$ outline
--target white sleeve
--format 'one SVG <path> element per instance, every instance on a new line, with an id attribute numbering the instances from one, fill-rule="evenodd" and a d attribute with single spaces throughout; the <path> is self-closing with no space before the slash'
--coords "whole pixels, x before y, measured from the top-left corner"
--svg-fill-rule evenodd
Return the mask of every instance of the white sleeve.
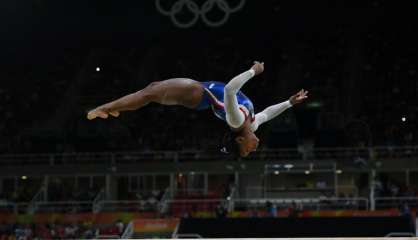
<path id="1" fill-rule="evenodd" d="M 251 126 L 251 130 L 254 132 L 257 130 L 260 125 L 276 117 L 289 108 L 293 106 L 292 105 L 289 100 L 284 102 L 283 102 L 266 108 L 266 109 L 261 112 L 256 114 L 255 119 Z"/>
<path id="2" fill-rule="evenodd" d="M 241 111 L 240 111 L 236 95 L 242 86 L 250 79 L 255 75 L 255 70 L 251 69 L 235 77 L 225 86 L 224 97 L 224 103 L 226 115 L 226 120 L 227 124 L 233 128 L 238 128 L 244 123 L 245 119 L 245 114 Z"/>

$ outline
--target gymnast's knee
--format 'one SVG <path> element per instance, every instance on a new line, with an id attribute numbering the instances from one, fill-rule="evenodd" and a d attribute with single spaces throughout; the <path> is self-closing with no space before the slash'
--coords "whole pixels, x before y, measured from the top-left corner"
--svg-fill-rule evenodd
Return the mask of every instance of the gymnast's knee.
<path id="1" fill-rule="evenodd" d="M 160 81 L 154 81 L 150 83 L 149 83 L 146 88 L 152 88 L 158 85 L 159 85 Z"/>
<path id="2" fill-rule="evenodd" d="M 154 82 L 152 82 L 149 84 L 143 89 L 137 92 L 138 93 L 140 93 L 145 100 L 149 102 L 159 102 L 157 101 L 161 98 L 160 97 L 158 93 L 159 92 L 156 88 L 156 86 L 158 86 L 160 82 L 156 81 Z"/>

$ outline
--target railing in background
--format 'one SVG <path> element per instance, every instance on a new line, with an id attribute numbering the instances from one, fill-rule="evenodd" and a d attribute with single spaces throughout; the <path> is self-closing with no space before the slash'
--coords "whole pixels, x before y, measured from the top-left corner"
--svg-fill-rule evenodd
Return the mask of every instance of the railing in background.
<path id="1" fill-rule="evenodd" d="M 46 202 L 47 201 L 46 197 L 47 197 L 46 189 L 43 185 L 39 190 L 34 196 L 30 202 L 27 209 L 27 213 L 32 214 L 36 212 L 39 206 L 38 203 L 42 202 Z"/>
<path id="2" fill-rule="evenodd" d="M 152 202 L 151 202 L 144 200 L 131 200 L 127 201 L 104 201 L 100 204 L 102 205 L 101 212 L 125 212 L 123 211 L 130 212 L 157 212 L 159 203 L 158 201 Z"/>
<path id="3" fill-rule="evenodd" d="M 57 202 L 37 202 L 37 208 L 36 212 L 49 213 L 49 212 L 54 213 L 54 212 L 59 213 L 78 213 L 89 212 L 93 212 L 93 202 L 89 201 L 61 201 Z"/>
<path id="4" fill-rule="evenodd" d="M 376 197 L 375 199 L 375 203 L 376 209 L 398 208 L 401 209 L 405 210 L 405 211 L 411 208 L 417 208 L 418 206 L 418 197 L 398 197 L 394 198 L 390 197 Z"/>
<path id="5" fill-rule="evenodd" d="M 121 239 L 131 239 L 132 235 L 133 237 L 134 230 L 134 226 L 133 221 L 130 221 L 126 228 L 121 237 Z"/>
<path id="6" fill-rule="evenodd" d="M 163 195 L 160 200 L 159 204 L 158 205 L 158 209 L 159 213 L 163 214 L 167 213 L 168 209 L 168 201 L 172 200 L 172 199 L 174 195 L 171 191 L 170 188 L 166 188 L 166 189 Z"/>
<path id="7" fill-rule="evenodd" d="M 170 211 L 175 204 L 180 212 L 194 211 L 201 210 L 214 211 L 218 205 L 227 206 L 228 202 L 232 202 L 233 209 L 226 209 L 231 211 L 244 210 L 265 210 L 267 205 L 275 204 L 277 208 L 300 207 L 304 210 L 369 210 L 369 200 L 366 198 L 330 198 L 322 197 L 320 198 L 267 198 L 227 199 L 176 199 L 166 201 Z M 37 210 L 35 213 L 41 212 L 72 213 L 93 212 L 93 201 L 73 202 L 37 202 Z M 101 212 L 151 212 L 158 213 L 158 201 L 154 204 L 146 205 L 139 200 L 134 201 L 103 201 Z M 418 197 L 405 197 L 387 198 L 376 198 L 376 206 L 378 210 L 397 208 L 402 210 L 406 203 L 409 209 L 418 207 Z M 11 213 L 20 213 L 25 214 L 28 210 L 30 203 L 16 203 L 0 201 L 0 212 Z M 202 205 L 205 207 L 198 207 Z"/>
<path id="8" fill-rule="evenodd" d="M 169 204 L 184 204 L 185 207 L 189 208 L 189 207 L 193 208 L 193 204 L 201 204 L 199 203 L 206 204 L 210 204 L 214 203 L 219 204 L 224 202 L 228 200 L 225 199 L 176 199 L 167 201 L 168 203 Z"/>
<path id="9" fill-rule="evenodd" d="M 27 154 L 5 155 L 0 155 L 0 162 L 3 166 L 52 165 L 90 165 L 95 164 L 99 165 L 114 164 L 135 164 L 142 163 L 146 160 L 161 161 L 183 162 L 190 161 L 210 161 L 225 160 L 226 156 L 221 153 L 211 153 L 200 151 L 182 151 L 178 152 L 172 151 L 156 151 L 152 152 L 123 152 L 113 153 L 109 152 L 91 153 L 73 153 L 51 154 Z M 257 160 L 318 160 L 343 161 L 348 160 L 377 158 L 381 159 L 390 158 L 418 158 L 418 146 L 405 146 L 403 147 L 381 147 L 359 148 L 317 148 L 307 151 L 300 151 L 297 149 L 261 150 L 251 155 L 248 159 L 252 161 Z"/>
<path id="10" fill-rule="evenodd" d="M 21 214 L 25 214 L 28 212 L 29 204 L 30 203 L 22 203 L 24 202 L 18 203 L 12 202 L 4 200 L 0 200 L 0 213 L 6 213 Z"/>
<path id="11" fill-rule="evenodd" d="M 217 196 L 220 194 L 216 191 L 208 191 L 204 189 L 200 188 L 182 188 L 180 189 L 174 189 L 174 191 L 172 193 L 173 198 L 192 196 L 201 196 L 201 197 L 205 196 L 209 197 L 212 196 Z"/>
<path id="12" fill-rule="evenodd" d="M 0 200 L 0 212 L 5 213 L 18 213 L 18 207 L 16 203 L 5 200 Z"/>
<path id="13" fill-rule="evenodd" d="M 287 196 L 287 198 L 307 198 L 305 197 L 314 198 L 318 198 L 324 196 L 328 196 L 334 194 L 336 188 L 329 187 L 323 188 L 311 187 L 307 188 L 295 187 L 268 188 L 258 187 L 246 187 L 245 198 L 269 198 L 273 199 L 276 198 L 280 198 L 280 196 Z"/>
<path id="14" fill-rule="evenodd" d="M 107 200 L 106 199 L 106 193 L 104 188 L 102 189 L 101 189 L 93 201 L 93 212 L 96 213 L 100 212 L 103 206 L 103 201 Z"/>
<path id="15" fill-rule="evenodd" d="M 367 198 L 312 198 L 280 199 L 274 198 L 270 199 L 266 198 L 261 198 L 259 199 L 238 199 L 234 200 L 235 210 L 258 210 L 265 209 L 269 206 L 274 205 L 278 208 L 286 208 L 290 207 L 295 208 L 306 210 L 338 210 L 342 209 L 359 210 L 369 210 L 369 202 Z"/>
<path id="16" fill-rule="evenodd" d="M 228 197 L 227 195 L 226 201 L 227 199 L 226 205 L 227 206 L 225 206 L 228 212 L 233 211 L 233 210 L 235 207 L 234 202 L 235 204 L 234 200 L 236 199 L 237 195 L 237 189 L 235 185 L 230 188 L 230 193 Z"/>
<path id="17" fill-rule="evenodd" d="M 224 199 L 191 199 L 175 200 L 169 201 L 170 207 L 169 215 L 177 217 L 185 217 L 194 212 L 207 212 L 216 213 L 218 207 L 224 207 L 224 210 L 228 212 L 237 211 L 271 211 L 272 208 L 279 209 L 287 209 L 291 208 L 297 210 L 313 210 L 317 211 L 322 210 L 369 210 L 369 202 L 367 198 L 294 198 L 284 199 L 270 198 L 272 199 L 264 198 L 257 199 L 236 199 L 232 200 Z M 228 210 L 227 206 L 234 206 Z"/>

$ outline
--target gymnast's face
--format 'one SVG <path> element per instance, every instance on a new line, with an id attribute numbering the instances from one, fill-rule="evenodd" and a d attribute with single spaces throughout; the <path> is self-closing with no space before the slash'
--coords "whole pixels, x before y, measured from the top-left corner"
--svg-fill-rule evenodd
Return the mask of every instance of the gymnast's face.
<path id="1" fill-rule="evenodd" d="M 239 145 L 240 155 L 241 157 L 245 157 L 249 155 L 252 152 L 256 151 L 257 148 L 259 143 L 259 139 L 257 137 L 253 132 L 249 131 L 245 134 L 243 134 L 239 136 L 235 139 Z"/>

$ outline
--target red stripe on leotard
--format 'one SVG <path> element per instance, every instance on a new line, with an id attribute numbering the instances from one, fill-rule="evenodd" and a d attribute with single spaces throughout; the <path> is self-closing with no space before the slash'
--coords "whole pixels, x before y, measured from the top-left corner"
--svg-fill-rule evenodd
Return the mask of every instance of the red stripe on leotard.
<path id="1" fill-rule="evenodd" d="M 210 98 L 209 98 L 213 106 L 219 109 L 225 109 L 225 107 L 224 103 L 218 100 L 215 95 L 212 94 L 209 90 L 205 88 L 206 92 L 207 91 Z M 248 117 L 248 116 L 245 110 L 240 106 L 239 109 L 244 113 L 245 119 L 245 121 Z M 255 119 L 253 116 L 251 119 L 251 121 L 252 123 Z"/>

